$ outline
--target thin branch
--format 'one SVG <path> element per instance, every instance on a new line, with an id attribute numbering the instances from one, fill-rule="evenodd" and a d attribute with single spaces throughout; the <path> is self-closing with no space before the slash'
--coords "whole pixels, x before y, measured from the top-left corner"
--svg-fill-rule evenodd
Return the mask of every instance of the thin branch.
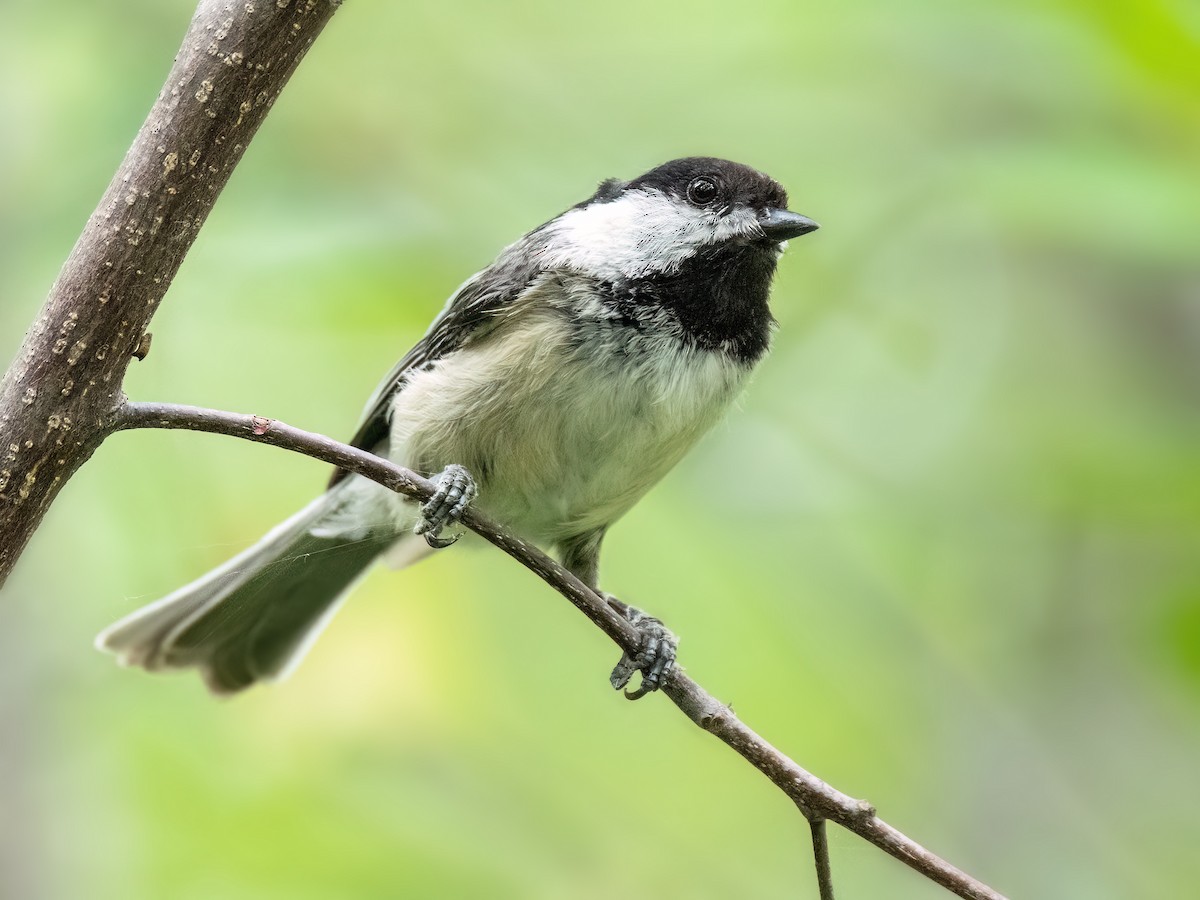
<path id="1" fill-rule="evenodd" d="M 695 724 L 717 737 L 758 769 L 799 807 L 810 822 L 827 819 L 843 826 L 956 895 L 969 900 L 1004 900 L 1002 895 L 943 860 L 877 817 L 871 804 L 843 794 L 799 766 L 744 724 L 731 710 L 677 668 L 661 689 Z M 294 451 L 359 474 L 418 501 L 428 499 L 435 489 L 429 481 L 379 456 L 268 418 L 165 403 L 127 403 L 118 409 L 112 427 L 113 431 L 140 428 L 184 429 L 234 436 Z M 470 509 L 463 518 L 463 524 L 522 563 L 568 599 L 625 652 L 637 651 L 638 633 L 597 594 L 537 548 Z M 823 855 L 818 848 L 818 870 Z M 814 825 L 814 847 L 818 840 Z M 824 865 L 828 867 L 827 847 Z"/>
<path id="2" fill-rule="evenodd" d="M 835 900 L 831 871 L 826 824 L 826 820 L 818 817 L 813 817 L 809 819 L 819 891 L 820 900 Z"/>
<path id="3" fill-rule="evenodd" d="M 143 357 L 150 346 L 146 328 L 209 212 L 258 128 L 297 65 L 338 6 L 341 0 L 278 0 L 256 4 L 200 0 L 159 98 L 71 253 L 0 388 L 0 586 L 63 485 L 112 432 L 132 428 L 181 428 L 236 436 L 289 449 L 347 469 L 419 500 L 432 494 L 431 483 L 379 457 L 269 419 L 166 404 L 125 404 L 120 390 L 130 359 Z M 1001 900 L 1000 895 L 940 859 L 877 818 L 870 806 L 832 789 L 773 748 L 685 674 L 676 671 L 662 690 L 689 718 L 736 750 L 791 798 L 812 823 L 828 817 L 962 897 Z M 536 548 L 468 510 L 463 523 L 523 563 L 559 591 L 626 652 L 636 650 L 637 633 L 594 592 Z M 818 868 L 829 860 L 814 824 Z"/>

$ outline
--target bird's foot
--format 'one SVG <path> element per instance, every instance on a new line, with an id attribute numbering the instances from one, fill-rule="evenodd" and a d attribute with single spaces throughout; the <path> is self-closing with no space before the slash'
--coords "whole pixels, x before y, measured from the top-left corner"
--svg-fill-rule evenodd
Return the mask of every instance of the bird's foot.
<path id="1" fill-rule="evenodd" d="M 421 517 L 414 528 L 414 533 L 423 536 L 429 546 L 438 549 L 447 547 L 458 541 L 460 533 L 444 539 L 439 534 L 447 524 L 457 522 L 478 493 L 476 483 L 466 468 L 460 465 L 453 464 L 446 467 L 436 478 L 437 489 L 432 497 L 421 506 Z"/>
<path id="2" fill-rule="evenodd" d="M 635 671 L 641 671 L 641 682 L 635 690 L 625 690 L 625 696 L 632 701 L 658 689 L 674 670 L 677 653 L 678 638 L 657 619 L 606 594 L 605 598 L 609 605 L 637 629 L 641 637 L 637 655 L 624 654 L 610 676 L 610 682 L 615 690 L 625 688 Z"/>

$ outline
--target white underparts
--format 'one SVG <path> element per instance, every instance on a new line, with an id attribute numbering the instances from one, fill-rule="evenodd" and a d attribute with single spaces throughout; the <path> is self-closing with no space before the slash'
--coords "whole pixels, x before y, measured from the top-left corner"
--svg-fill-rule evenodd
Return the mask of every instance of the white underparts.
<path id="1" fill-rule="evenodd" d="M 424 371 L 414 372 L 396 398 L 392 418 L 392 455 L 400 462 L 432 472 L 452 462 L 464 465 L 480 481 L 479 507 L 529 538 L 551 542 L 605 526 L 625 512 L 670 469 L 727 408 L 744 381 L 748 369 L 722 354 L 688 348 L 669 334 L 640 337 L 641 343 L 619 361 L 607 352 L 581 353 L 551 311 L 542 305 L 506 323 L 485 339 L 449 355 Z"/>

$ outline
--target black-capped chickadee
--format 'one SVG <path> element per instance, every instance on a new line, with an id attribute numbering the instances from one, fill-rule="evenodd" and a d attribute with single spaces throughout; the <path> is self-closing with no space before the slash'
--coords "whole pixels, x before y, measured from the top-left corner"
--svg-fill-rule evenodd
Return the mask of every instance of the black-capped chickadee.
<path id="1" fill-rule="evenodd" d="M 687 158 L 666 163 L 629 182 L 605 180 L 592 197 L 530 232 L 457 290 L 425 335 L 393 369 L 371 399 L 352 443 L 438 480 L 439 493 L 421 509 L 374 482 L 338 471 L 324 494 L 225 565 L 109 627 L 96 644 L 149 671 L 196 666 L 213 692 L 228 693 L 283 676 L 295 666 L 355 581 L 381 554 L 404 566 L 453 541 L 439 535 L 470 504 L 529 539 L 555 549 L 566 567 L 588 585 L 597 587 L 599 549 L 606 530 L 641 498 L 724 413 L 769 345 L 773 322 L 768 306 L 769 287 L 786 240 L 816 230 L 816 222 L 787 210 L 786 192 L 775 180 L 746 166 L 715 158 Z M 639 695 L 658 686 L 674 662 L 674 639 L 657 620 L 610 599 L 643 633 L 642 652 L 619 663 L 612 684 L 621 688 L 636 670 L 643 672 Z"/>

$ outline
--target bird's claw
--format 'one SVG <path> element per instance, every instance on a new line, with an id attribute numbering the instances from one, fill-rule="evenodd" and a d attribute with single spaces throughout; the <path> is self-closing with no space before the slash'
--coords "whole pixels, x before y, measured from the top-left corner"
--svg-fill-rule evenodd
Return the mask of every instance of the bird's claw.
<path id="1" fill-rule="evenodd" d="M 678 638 L 657 619 L 606 594 L 609 605 L 635 626 L 641 635 L 637 654 L 633 656 L 627 653 L 623 655 L 610 676 L 610 683 L 614 689 L 624 689 L 631 679 L 634 672 L 641 672 L 641 681 L 637 688 L 624 692 L 627 699 L 636 700 L 651 692 L 658 690 L 674 670 L 677 653 Z"/>
<path id="2" fill-rule="evenodd" d="M 431 498 L 421 506 L 421 516 L 414 528 L 414 533 L 423 536 L 429 546 L 436 549 L 442 549 L 455 543 L 462 534 L 457 534 L 444 538 L 439 535 L 447 524 L 458 521 L 477 494 L 476 483 L 466 468 L 453 463 L 445 468 L 436 478 L 437 489 Z"/>

